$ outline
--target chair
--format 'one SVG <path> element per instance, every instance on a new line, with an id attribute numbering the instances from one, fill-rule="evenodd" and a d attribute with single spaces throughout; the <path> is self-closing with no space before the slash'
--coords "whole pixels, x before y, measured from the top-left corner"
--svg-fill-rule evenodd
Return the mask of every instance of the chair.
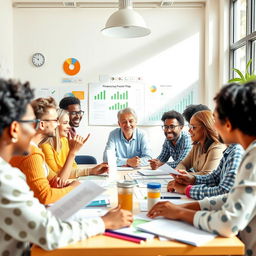
<path id="1" fill-rule="evenodd" d="M 77 155 L 75 158 L 76 163 L 79 164 L 97 164 L 97 161 L 95 157 L 88 155 Z"/>

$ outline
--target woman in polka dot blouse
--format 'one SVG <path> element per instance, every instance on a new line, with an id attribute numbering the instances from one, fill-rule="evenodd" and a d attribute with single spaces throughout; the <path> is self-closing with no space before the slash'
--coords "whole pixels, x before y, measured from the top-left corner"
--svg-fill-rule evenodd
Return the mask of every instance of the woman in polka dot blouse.
<path id="1" fill-rule="evenodd" d="M 255 198 L 256 194 L 256 103 L 256 80 L 243 85 L 235 84 L 228 85 L 222 88 L 215 98 L 216 106 L 214 114 L 215 118 L 215 126 L 225 143 L 229 144 L 234 143 L 240 144 L 246 150 L 238 170 L 234 186 L 228 194 L 206 198 L 201 201 L 191 203 L 177 206 L 167 202 L 160 202 L 153 207 L 148 214 L 148 216 L 154 218 L 158 216 L 163 216 L 167 218 L 185 221 L 201 229 L 227 237 L 235 235 L 239 235 L 240 239 L 244 242 L 246 247 L 245 254 L 249 256 L 256 255 L 256 202 Z"/>
<path id="2" fill-rule="evenodd" d="M 0 214 L 0 255 L 9 256 L 15 256 L 22 255 L 25 249 L 27 244 L 32 243 L 36 244 L 47 250 L 51 250 L 88 237 L 105 232 L 105 228 L 113 229 L 128 226 L 132 223 L 132 216 L 130 212 L 122 210 L 118 208 L 111 210 L 104 216 L 91 219 L 79 219 L 75 221 L 67 221 L 63 222 L 52 215 L 34 196 L 27 185 L 25 175 L 18 169 L 10 166 L 8 162 L 12 156 L 20 154 L 26 154 L 29 147 L 31 138 L 33 137 L 38 127 L 39 121 L 35 117 L 33 110 L 29 102 L 33 97 L 33 93 L 28 83 L 22 84 L 17 82 L 0 79 Z"/>

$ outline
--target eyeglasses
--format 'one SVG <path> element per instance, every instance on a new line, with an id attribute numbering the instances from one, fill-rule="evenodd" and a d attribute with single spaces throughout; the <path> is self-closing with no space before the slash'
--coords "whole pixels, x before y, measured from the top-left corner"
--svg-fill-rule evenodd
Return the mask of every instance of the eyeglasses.
<path id="1" fill-rule="evenodd" d="M 22 123 L 33 123 L 33 126 L 35 130 L 38 130 L 40 122 L 40 119 L 36 119 L 32 120 L 17 120 L 17 122 Z"/>
<path id="2" fill-rule="evenodd" d="M 57 119 L 44 119 L 40 121 L 42 121 L 51 122 L 49 121 L 56 122 L 58 123 L 60 121 Z"/>
<path id="3" fill-rule="evenodd" d="M 84 115 L 84 111 L 80 110 L 81 111 L 71 111 L 68 113 L 72 116 L 78 115 L 83 116 Z"/>
<path id="4" fill-rule="evenodd" d="M 179 125 L 163 125 L 162 128 L 164 130 L 174 130 L 175 128 L 181 126 Z"/>
<path id="5" fill-rule="evenodd" d="M 188 124 L 189 129 L 194 130 L 198 127 L 201 127 L 199 126 L 194 126 L 190 124 Z"/>

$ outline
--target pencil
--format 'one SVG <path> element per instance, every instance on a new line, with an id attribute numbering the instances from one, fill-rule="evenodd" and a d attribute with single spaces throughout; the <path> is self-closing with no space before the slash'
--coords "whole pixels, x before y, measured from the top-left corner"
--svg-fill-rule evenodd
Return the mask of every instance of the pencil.
<path id="1" fill-rule="evenodd" d="M 107 229 L 106 232 L 112 233 L 114 234 L 127 236 L 133 238 L 142 240 L 146 241 L 148 239 L 145 237 L 143 237 L 136 235 L 123 233 L 118 231 L 112 230 Z"/>
<path id="2" fill-rule="evenodd" d="M 109 232 L 105 232 L 104 235 L 107 236 L 120 239 L 125 240 L 136 243 L 140 244 L 143 240 L 142 239 L 138 239 L 123 235 L 116 234 Z"/>

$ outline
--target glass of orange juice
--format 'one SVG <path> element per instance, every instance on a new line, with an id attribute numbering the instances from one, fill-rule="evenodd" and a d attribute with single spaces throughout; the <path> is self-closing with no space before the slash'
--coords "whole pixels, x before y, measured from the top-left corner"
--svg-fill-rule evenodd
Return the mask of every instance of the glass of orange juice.
<path id="1" fill-rule="evenodd" d="M 121 209 L 124 209 L 132 212 L 133 208 L 133 193 L 134 181 L 124 180 L 126 181 L 117 182 L 118 192 L 118 203 L 121 207 Z"/>

